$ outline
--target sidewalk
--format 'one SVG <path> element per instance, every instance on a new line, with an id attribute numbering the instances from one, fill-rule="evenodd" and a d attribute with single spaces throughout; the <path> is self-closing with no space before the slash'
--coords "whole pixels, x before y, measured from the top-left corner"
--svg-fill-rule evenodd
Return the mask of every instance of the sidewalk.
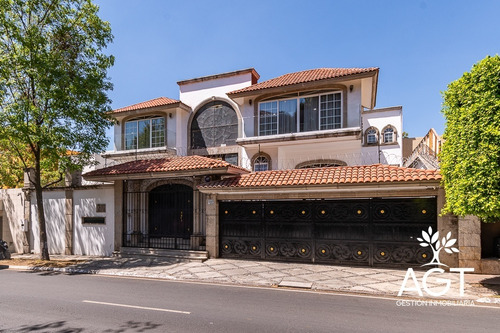
<path id="1" fill-rule="evenodd" d="M 107 275 L 190 281 L 254 286 L 303 288 L 321 291 L 329 291 L 370 294 L 389 296 L 397 296 L 407 273 L 406 269 L 398 269 L 287 263 L 225 259 L 210 259 L 203 262 L 191 262 L 157 257 L 145 258 L 110 258 L 79 256 L 70 256 L 52 255 L 51 260 L 87 260 L 86 262 L 60 269 L 16 267 L 9 268 L 47 270 L 51 270 L 69 273 L 85 273 Z M 493 276 L 470 274 L 465 274 L 464 296 L 460 297 L 459 288 L 459 273 L 430 274 L 426 284 L 430 290 L 436 292 L 443 290 L 445 284 L 438 279 L 448 279 L 452 282 L 449 292 L 439 299 L 469 300 L 500 304 L 500 276 Z M 415 298 L 425 298 L 429 296 L 424 292 L 423 297 L 418 296 L 417 291 L 404 291 L 404 296 Z M 419 284 L 423 290 L 422 279 L 426 271 L 414 270 Z M 37 259 L 37 255 L 13 255 L 12 258 L 27 259 Z M 415 287 L 413 281 L 408 278 L 407 288 Z M 1 261 L 0 265 L 8 265 L 8 261 Z M 488 283 L 486 287 L 479 283 Z"/>

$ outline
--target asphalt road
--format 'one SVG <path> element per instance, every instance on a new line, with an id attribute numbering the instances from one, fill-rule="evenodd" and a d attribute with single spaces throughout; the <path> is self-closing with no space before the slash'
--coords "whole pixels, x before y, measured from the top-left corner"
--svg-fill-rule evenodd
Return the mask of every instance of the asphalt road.
<path id="1" fill-rule="evenodd" d="M 401 307 L 402 300 L 289 290 L 285 289 L 241 287 L 168 281 L 109 277 L 86 275 L 67 275 L 56 273 L 27 272 L 10 270 L 0 270 L 0 332 L 239 332 L 415 332 L 430 331 L 453 332 L 498 332 L 500 328 L 500 308 L 441 306 L 411 306 L 410 302 Z"/>

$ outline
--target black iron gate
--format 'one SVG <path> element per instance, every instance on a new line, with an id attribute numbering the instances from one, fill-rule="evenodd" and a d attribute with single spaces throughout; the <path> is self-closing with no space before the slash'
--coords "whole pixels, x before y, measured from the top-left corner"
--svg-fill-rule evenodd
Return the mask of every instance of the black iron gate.
<path id="1" fill-rule="evenodd" d="M 220 239 L 220 256 L 225 257 L 310 262 L 341 263 L 368 265 L 420 265 L 429 261 L 432 257 L 432 251 L 428 248 L 420 247 L 416 238 L 421 236 L 422 230 L 427 230 L 430 225 L 436 231 L 437 219 L 435 198 L 410 198 L 404 199 L 309 200 L 293 201 L 256 201 L 220 202 L 219 207 Z"/>
<path id="2" fill-rule="evenodd" d="M 193 242 L 193 191 L 191 187 L 179 184 L 169 184 L 160 186 L 149 192 L 128 192 L 124 193 L 124 222 L 123 245 L 129 247 L 136 247 L 170 249 L 182 249 L 186 250 L 199 249 L 192 244 L 199 244 L 199 242 Z"/>

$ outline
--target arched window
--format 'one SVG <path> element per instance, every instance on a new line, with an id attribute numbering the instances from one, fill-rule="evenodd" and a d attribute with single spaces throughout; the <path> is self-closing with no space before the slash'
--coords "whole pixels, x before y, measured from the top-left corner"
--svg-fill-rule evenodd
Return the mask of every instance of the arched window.
<path id="1" fill-rule="evenodd" d="M 148 117 L 144 117 L 132 119 L 125 123 L 125 149 L 128 150 L 133 149 L 152 148 L 165 146 L 165 117 L 150 116 Z"/>
<path id="2" fill-rule="evenodd" d="M 382 133 L 383 135 L 383 142 L 386 143 L 391 143 L 396 141 L 396 133 L 393 127 L 389 125 L 390 126 L 385 127 Z"/>
<path id="3" fill-rule="evenodd" d="M 372 128 L 370 129 L 368 129 L 366 133 L 366 140 L 367 144 L 376 144 L 378 141 L 378 134 L 376 129 Z"/>
<path id="4" fill-rule="evenodd" d="M 252 161 L 253 171 L 257 172 L 260 171 L 264 171 L 271 170 L 271 159 L 269 155 L 265 153 L 260 153 L 255 155 L 252 159 Z"/>
<path id="5" fill-rule="evenodd" d="M 221 101 L 213 101 L 206 104 L 200 108 L 194 117 L 191 126 L 191 148 L 195 149 L 211 147 L 218 147 L 226 145 L 235 145 L 238 134 L 238 120 L 236 112 L 228 103 Z"/>
<path id="6" fill-rule="evenodd" d="M 296 169 L 316 168 L 329 167 L 333 167 L 344 166 L 348 165 L 344 162 L 339 160 L 317 160 L 313 161 L 309 161 L 301 163 L 296 166 Z"/>
<path id="7" fill-rule="evenodd" d="M 267 157 L 263 156 L 260 156 L 256 158 L 254 162 L 254 171 L 267 171 L 269 168 L 269 162 Z"/>

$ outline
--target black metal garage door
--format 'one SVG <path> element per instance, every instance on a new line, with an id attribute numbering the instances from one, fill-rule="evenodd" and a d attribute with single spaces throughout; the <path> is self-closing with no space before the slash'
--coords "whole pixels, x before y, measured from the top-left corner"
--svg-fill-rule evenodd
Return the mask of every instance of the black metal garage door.
<path id="1" fill-rule="evenodd" d="M 276 201 L 222 201 L 219 205 L 220 243 L 220 256 L 227 258 L 252 258 L 257 259 L 368 265 L 419 265 L 429 262 L 432 257 L 432 251 L 428 248 L 420 247 L 416 238 L 421 236 L 422 230 L 427 230 L 430 225 L 436 231 L 437 218 L 435 198 L 412 198 L 406 199 L 327 200 Z"/>

